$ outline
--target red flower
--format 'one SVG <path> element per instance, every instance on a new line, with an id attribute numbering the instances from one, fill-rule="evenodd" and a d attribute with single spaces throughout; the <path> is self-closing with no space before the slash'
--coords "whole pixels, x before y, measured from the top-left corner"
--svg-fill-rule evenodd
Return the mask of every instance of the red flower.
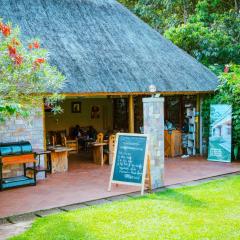
<path id="1" fill-rule="evenodd" d="M 2 33 L 5 37 L 6 37 L 10 35 L 11 31 L 10 27 L 4 25 L 1 27 Z"/>
<path id="2" fill-rule="evenodd" d="M 23 57 L 20 55 L 16 55 L 14 61 L 15 59 L 15 64 L 17 65 L 21 65 L 23 61 Z"/>
<path id="3" fill-rule="evenodd" d="M 9 56 L 12 57 L 14 57 L 16 54 L 16 48 L 10 45 L 8 45 Z"/>
<path id="4" fill-rule="evenodd" d="M 227 73 L 229 72 L 229 66 L 226 65 L 224 68 L 224 72 Z"/>
<path id="5" fill-rule="evenodd" d="M 43 58 L 39 58 L 35 60 L 34 63 L 34 67 L 40 67 L 41 64 L 45 62 L 45 59 Z"/>
<path id="6" fill-rule="evenodd" d="M 40 63 L 40 64 L 45 62 L 45 59 L 43 58 L 38 58 L 38 60 L 37 58 L 35 62 Z"/>
<path id="7" fill-rule="evenodd" d="M 39 42 L 35 41 L 34 43 L 33 41 L 33 47 L 37 49 L 41 47 L 40 46 Z"/>

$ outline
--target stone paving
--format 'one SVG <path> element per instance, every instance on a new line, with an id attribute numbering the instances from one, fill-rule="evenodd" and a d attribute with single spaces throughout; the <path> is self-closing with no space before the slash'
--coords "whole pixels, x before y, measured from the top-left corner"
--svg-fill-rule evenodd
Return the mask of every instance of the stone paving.
<path id="1" fill-rule="evenodd" d="M 12 236 L 14 236 L 19 234 L 25 231 L 29 228 L 30 228 L 33 221 L 33 220 L 31 221 L 26 221 L 13 224 L 11 223 L 7 223 L 0 225 L 0 240 L 4 240 Z"/>
<path id="2" fill-rule="evenodd" d="M 49 209 L 13 216 L 0 219 L 0 240 L 4 240 L 8 238 L 19 234 L 27 230 L 31 225 L 35 219 L 41 217 L 45 217 L 51 214 L 55 214 L 75 210 L 86 207 L 103 204 L 109 204 L 114 201 L 128 200 L 127 199 L 140 196 L 140 191 L 116 196 L 114 196 L 105 198 L 92 201 L 64 206 L 56 208 Z M 167 189 L 171 189 L 180 188 L 186 186 L 195 186 L 205 182 L 207 182 L 235 175 L 239 175 L 240 173 L 231 173 L 229 174 L 221 175 L 188 182 L 176 184 L 171 185 L 166 187 L 162 187 L 154 190 L 153 192 L 159 192 L 163 191 Z"/>

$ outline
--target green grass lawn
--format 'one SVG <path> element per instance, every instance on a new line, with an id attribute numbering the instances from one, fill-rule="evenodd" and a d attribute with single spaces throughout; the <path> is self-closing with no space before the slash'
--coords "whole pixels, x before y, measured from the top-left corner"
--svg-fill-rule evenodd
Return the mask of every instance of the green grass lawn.
<path id="1" fill-rule="evenodd" d="M 192 187 L 185 187 L 180 189 L 168 190 L 160 193 L 147 195 L 146 196 L 99 206 L 85 208 L 71 212 L 52 215 L 45 218 L 37 219 L 30 230 L 19 236 L 11 239 L 25 239 L 44 240 L 48 239 L 61 240 L 76 239 L 80 240 L 121 239 L 131 239 L 138 240 L 159 239 L 163 240 L 168 239 L 191 240 L 202 239 L 236 240 L 240 239 L 240 176 L 235 176 L 207 183 Z"/>

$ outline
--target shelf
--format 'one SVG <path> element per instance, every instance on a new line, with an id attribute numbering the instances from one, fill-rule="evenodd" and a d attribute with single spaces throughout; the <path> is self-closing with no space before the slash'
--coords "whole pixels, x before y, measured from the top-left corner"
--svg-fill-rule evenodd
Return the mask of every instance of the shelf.
<path id="1" fill-rule="evenodd" d="M 27 177 L 23 176 L 17 176 L 19 177 L 6 178 L 2 179 L 2 189 L 10 188 L 19 186 L 30 185 L 35 185 L 36 183 L 34 179 L 32 178 Z"/>
<path id="2" fill-rule="evenodd" d="M 189 106 L 188 108 L 187 106 L 187 114 L 189 130 L 188 134 L 187 149 L 187 153 L 190 155 L 195 155 L 196 152 L 195 147 L 195 138 L 196 130 L 195 125 L 196 127 L 195 119 L 196 113 L 195 108 Z"/>

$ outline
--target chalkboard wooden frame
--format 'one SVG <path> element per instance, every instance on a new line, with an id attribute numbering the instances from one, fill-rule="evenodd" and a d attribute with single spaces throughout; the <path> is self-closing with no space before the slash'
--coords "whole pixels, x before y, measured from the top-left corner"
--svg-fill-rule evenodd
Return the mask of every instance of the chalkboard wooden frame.
<path id="1" fill-rule="evenodd" d="M 141 186 L 141 194 L 142 196 L 144 194 L 144 190 L 146 174 L 147 163 L 148 153 L 148 146 L 149 138 L 148 134 L 144 134 L 126 133 L 117 133 L 116 135 L 115 148 L 112 167 L 111 172 L 109 183 L 108 191 L 111 191 L 111 185 L 112 183 L 129 185 L 136 186 Z M 142 178 L 142 182 L 140 183 L 136 183 L 123 181 L 119 181 L 113 180 L 113 178 L 115 167 L 116 160 L 118 149 L 118 144 L 119 138 L 120 136 L 124 136 L 142 137 L 146 138 L 146 141 L 144 158 Z"/>

